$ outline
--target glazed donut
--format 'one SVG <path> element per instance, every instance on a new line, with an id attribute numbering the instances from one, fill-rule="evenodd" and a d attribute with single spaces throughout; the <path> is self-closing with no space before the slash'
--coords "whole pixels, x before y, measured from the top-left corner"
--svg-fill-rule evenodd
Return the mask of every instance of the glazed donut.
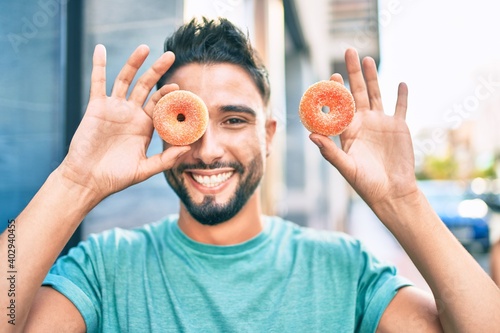
<path id="1" fill-rule="evenodd" d="M 334 81 L 319 81 L 308 88 L 302 96 L 299 106 L 299 116 L 306 129 L 313 133 L 321 134 L 327 136 L 336 136 L 343 132 L 351 122 L 354 116 L 355 110 L 355 105 L 353 97 L 347 88 L 343 85 Z M 329 112 L 323 112 L 322 107 L 327 105 Z"/>
<path id="2" fill-rule="evenodd" d="M 198 140 L 205 132 L 208 125 L 208 110 L 202 99 L 190 91 L 181 90 L 177 90 L 164 95 L 157 103 L 153 112 L 153 124 L 159 135 L 164 141 L 172 145 L 188 145 Z"/>

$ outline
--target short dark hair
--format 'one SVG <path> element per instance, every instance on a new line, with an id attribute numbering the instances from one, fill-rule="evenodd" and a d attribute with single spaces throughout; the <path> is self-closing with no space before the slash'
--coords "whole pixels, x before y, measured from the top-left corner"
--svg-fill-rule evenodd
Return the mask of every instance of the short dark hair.
<path id="1" fill-rule="evenodd" d="M 166 39 L 164 45 L 164 52 L 171 51 L 176 55 L 174 63 L 171 67 L 160 79 L 157 84 L 158 89 L 162 87 L 175 72 L 178 68 L 190 63 L 212 64 L 223 63 L 228 63 L 239 65 L 249 73 L 256 85 L 262 97 L 265 106 L 268 104 L 270 96 L 270 87 L 267 70 L 256 52 L 251 45 L 248 37 L 237 27 L 232 23 L 226 19 L 222 18 L 210 20 L 203 16 L 200 21 L 194 19 L 182 26 Z"/>

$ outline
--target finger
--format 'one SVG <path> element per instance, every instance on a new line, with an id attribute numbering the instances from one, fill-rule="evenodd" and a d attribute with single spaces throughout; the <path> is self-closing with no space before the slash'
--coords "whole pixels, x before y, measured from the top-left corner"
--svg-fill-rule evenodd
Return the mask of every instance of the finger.
<path id="1" fill-rule="evenodd" d="M 357 110 L 370 110 L 370 103 L 361 67 L 358 54 L 355 49 L 349 48 L 345 54 L 345 58 L 351 91 L 353 95 L 356 104 Z"/>
<path id="2" fill-rule="evenodd" d="M 162 97 L 171 92 L 179 89 L 179 86 L 176 84 L 167 84 L 162 87 L 152 95 L 150 99 L 146 105 L 144 109 L 146 113 L 151 118 L 152 118 L 153 112 L 155 106 Z"/>
<path id="3" fill-rule="evenodd" d="M 344 85 L 344 81 L 342 75 L 338 73 L 335 73 L 331 75 L 330 80 L 333 81 L 337 82 L 343 85 Z"/>
<path id="4" fill-rule="evenodd" d="M 152 176 L 168 169 L 172 168 L 178 158 L 192 148 L 189 146 L 172 146 L 165 150 L 161 153 L 154 155 L 148 158 L 141 163 L 142 174 L 144 175 L 144 179 L 141 179 L 140 182 Z"/>
<path id="5" fill-rule="evenodd" d="M 137 104 L 142 106 L 145 102 L 151 90 L 156 84 L 164 73 L 169 69 L 175 60 L 175 55 L 171 52 L 165 52 L 139 79 L 136 84 L 131 94 L 129 99 Z"/>
<path id="6" fill-rule="evenodd" d="M 323 157 L 329 162 L 348 180 L 350 179 L 350 176 L 353 172 L 353 166 L 350 157 L 329 138 L 325 136 L 317 134 L 312 134 L 308 137 L 310 137 L 311 141 L 317 145 Z"/>
<path id="7" fill-rule="evenodd" d="M 396 105 L 395 113 L 395 117 L 400 117 L 406 120 L 408 93 L 408 88 L 406 84 L 402 82 L 401 82 L 398 87 L 398 95 Z"/>
<path id="8" fill-rule="evenodd" d="M 112 95 L 121 98 L 125 98 L 127 93 L 134 78 L 137 72 L 144 62 L 147 57 L 149 53 L 149 47 L 145 45 L 139 45 L 134 51 L 128 59 L 126 63 L 121 70 L 118 75 L 114 83 L 112 91 Z"/>
<path id="9" fill-rule="evenodd" d="M 383 107 L 382 102 L 378 80 L 377 68 L 374 60 L 370 57 L 364 58 L 362 63 L 364 71 L 370 104 L 370 110 L 376 110 L 383 111 Z"/>
<path id="10" fill-rule="evenodd" d="M 179 87 L 177 84 L 173 83 L 171 84 L 169 84 L 165 85 L 152 95 L 150 99 L 150 103 L 155 104 L 159 101 L 162 97 L 171 92 L 179 89 Z"/>
<path id="11" fill-rule="evenodd" d="M 95 48 L 93 56 L 93 66 L 91 76 L 90 94 L 90 98 L 98 98 L 106 96 L 106 49 L 102 44 L 98 44 Z"/>

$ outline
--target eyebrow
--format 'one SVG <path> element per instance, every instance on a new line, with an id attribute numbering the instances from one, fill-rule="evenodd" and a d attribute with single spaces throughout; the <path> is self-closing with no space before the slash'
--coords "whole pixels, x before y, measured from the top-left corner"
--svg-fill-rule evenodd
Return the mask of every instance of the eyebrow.
<path id="1" fill-rule="evenodd" d="M 254 117 L 258 116 L 257 115 L 256 111 L 249 107 L 244 105 L 224 105 L 220 107 L 220 111 L 225 112 L 239 112 L 246 113 Z"/>

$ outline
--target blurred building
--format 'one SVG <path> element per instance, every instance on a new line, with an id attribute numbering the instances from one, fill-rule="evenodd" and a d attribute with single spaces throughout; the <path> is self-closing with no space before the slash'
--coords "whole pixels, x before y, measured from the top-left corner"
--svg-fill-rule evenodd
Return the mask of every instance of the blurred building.
<path id="1" fill-rule="evenodd" d="M 500 132 L 497 125 L 500 121 L 500 90 L 497 86 L 500 81 L 500 73 L 493 68 L 481 74 L 478 74 L 474 94 L 469 94 L 458 103 L 454 104 L 453 111 L 446 114 L 447 123 L 437 127 L 423 129 L 415 138 L 414 145 L 418 173 L 424 178 L 453 179 L 469 180 L 476 177 L 496 178 L 500 176 L 498 167 L 500 160 Z"/>
<path id="2" fill-rule="evenodd" d="M 66 145 L 66 104 L 72 98 L 67 96 L 70 92 L 66 89 L 65 78 L 69 70 L 66 61 L 65 51 L 67 44 L 64 33 L 69 25 L 67 19 L 73 9 L 58 3 L 41 5 L 36 1 L 3 1 L 0 5 L 0 63 L 0 166 L 0 232 L 6 227 L 8 219 L 13 219 L 26 205 L 42 184 L 48 175 L 61 162 Z M 78 104 L 73 111 L 78 115 L 80 110 Z M 78 24 L 78 16 L 70 23 Z M 74 86 L 79 89 L 78 81 Z"/>
<path id="3" fill-rule="evenodd" d="M 348 85 L 348 81 L 344 60 L 344 53 L 347 48 L 352 47 L 356 48 L 361 56 L 372 56 L 378 63 L 379 57 L 379 42 L 377 1 L 367 0 L 352 1 L 330 0 L 320 0 L 312 2 L 304 0 L 284 0 L 286 30 L 285 40 L 286 90 L 286 108 L 287 112 L 286 135 L 286 206 L 286 216 L 297 223 L 318 228 L 344 230 L 350 197 L 350 189 L 343 178 L 319 153 L 318 149 L 308 138 L 309 134 L 299 121 L 297 111 L 301 96 L 308 86 L 319 80 L 328 80 L 331 74 L 335 72 L 341 73 Z M 340 144 L 336 136 L 335 141 Z"/>

